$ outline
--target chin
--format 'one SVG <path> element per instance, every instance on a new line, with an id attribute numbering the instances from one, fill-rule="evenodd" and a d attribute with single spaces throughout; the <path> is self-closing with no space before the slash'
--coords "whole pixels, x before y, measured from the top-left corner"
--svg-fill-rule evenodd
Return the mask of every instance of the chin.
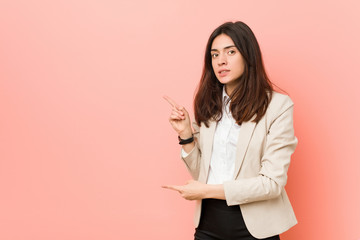
<path id="1" fill-rule="evenodd" d="M 225 85 L 233 81 L 226 79 L 219 79 L 221 80 L 218 79 L 220 83 L 221 83 Z"/>

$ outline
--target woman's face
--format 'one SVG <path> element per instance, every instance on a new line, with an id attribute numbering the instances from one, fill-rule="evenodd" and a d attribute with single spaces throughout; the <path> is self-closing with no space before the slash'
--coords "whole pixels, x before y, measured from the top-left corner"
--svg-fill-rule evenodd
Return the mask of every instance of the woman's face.
<path id="1" fill-rule="evenodd" d="M 222 34 L 216 37 L 213 41 L 211 48 L 211 52 L 212 64 L 213 70 L 217 78 L 221 83 L 226 85 L 226 90 L 227 94 L 231 94 L 234 89 L 238 83 L 240 78 L 244 71 L 244 60 L 242 56 L 232 40 L 228 35 Z"/>

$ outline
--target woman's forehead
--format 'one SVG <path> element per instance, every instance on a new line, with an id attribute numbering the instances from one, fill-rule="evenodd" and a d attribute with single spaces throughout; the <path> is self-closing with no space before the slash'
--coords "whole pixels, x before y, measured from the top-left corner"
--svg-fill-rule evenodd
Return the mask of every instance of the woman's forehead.
<path id="1" fill-rule="evenodd" d="M 231 46 L 234 46 L 234 42 L 233 41 L 228 35 L 223 34 L 216 36 L 212 43 L 211 50 L 221 50 L 227 48 Z"/>

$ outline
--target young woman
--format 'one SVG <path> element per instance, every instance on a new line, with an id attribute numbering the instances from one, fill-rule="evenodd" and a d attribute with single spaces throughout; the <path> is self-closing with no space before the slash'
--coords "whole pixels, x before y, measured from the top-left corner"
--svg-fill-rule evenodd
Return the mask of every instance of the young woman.
<path id="1" fill-rule="evenodd" d="M 195 121 L 192 129 L 189 115 L 185 108 L 177 104 L 168 97 L 164 98 L 173 106 L 169 121 L 179 137 L 179 142 L 182 146 L 182 158 L 193 178 L 183 186 L 166 185 L 162 187 L 178 191 L 186 200 L 198 200 L 195 215 L 195 239 L 221 239 L 225 240 L 260 239 L 279 239 L 279 234 L 289 229 L 297 223 L 294 213 L 284 188 L 287 181 L 287 173 L 291 156 L 297 144 L 297 139 L 294 135 L 293 122 L 293 103 L 289 97 L 274 91 L 272 85 L 265 72 L 259 45 L 251 29 L 242 22 L 227 22 L 214 30 L 209 39 L 206 48 L 204 69 L 194 102 Z"/>

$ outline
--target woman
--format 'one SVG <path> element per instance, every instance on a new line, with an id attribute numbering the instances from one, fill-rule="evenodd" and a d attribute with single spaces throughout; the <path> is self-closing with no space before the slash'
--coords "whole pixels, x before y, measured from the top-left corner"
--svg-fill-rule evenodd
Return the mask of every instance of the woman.
<path id="1" fill-rule="evenodd" d="M 182 158 L 193 178 L 183 186 L 168 185 L 162 187 L 178 191 L 186 200 L 198 200 L 195 215 L 195 239 L 279 239 L 279 234 L 289 229 L 297 223 L 294 213 L 284 188 L 287 181 L 287 173 L 291 156 L 297 144 L 297 139 L 294 135 L 293 124 L 293 103 L 288 96 L 275 92 L 270 81 L 266 75 L 258 43 L 251 29 L 242 22 L 227 22 L 214 30 L 208 41 L 205 54 L 205 65 L 199 86 L 194 101 L 195 122 L 192 130 L 188 112 L 168 97 L 164 97 L 173 107 L 169 121 L 179 136 L 179 142 L 182 146 Z"/>

